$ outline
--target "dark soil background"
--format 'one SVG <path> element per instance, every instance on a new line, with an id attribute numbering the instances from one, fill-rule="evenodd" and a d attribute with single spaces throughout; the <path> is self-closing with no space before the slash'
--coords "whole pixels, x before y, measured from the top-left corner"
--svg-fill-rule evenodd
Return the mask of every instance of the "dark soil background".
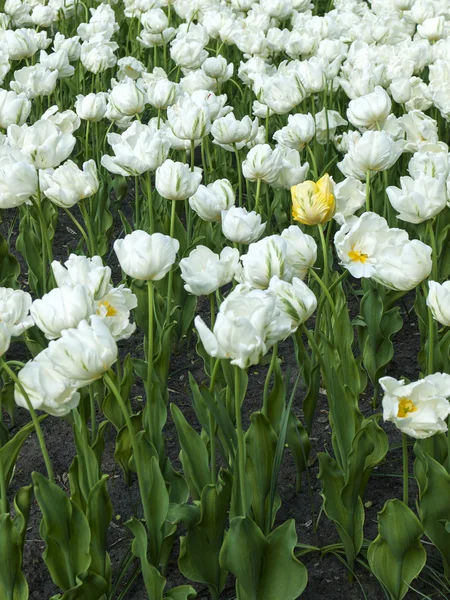
<path id="1" fill-rule="evenodd" d="M 278 524 L 294 517 L 296 523 L 299 543 L 322 547 L 340 541 L 334 526 L 322 513 L 316 534 L 313 522 L 320 513 L 321 503 L 317 453 L 331 447 L 326 395 L 321 395 L 311 437 L 312 446 L 308 474 L 303 476 L 300 492 L 296 493 L 294 461 L 287 449 L 278 484 L 282 505 L 277 516 Z M 361 566 L 357 566 L 357 582 L 349 583 L 346 567 L 335 556 L 312 553 L 301 558 L 308 570 L 309 583 L 301 598 L 305 600 L 376 600 L 386 597 L 377 580 Z M 129 489 L 124 482 L 121 470 L 116 465 L 113 458 L 115 438 L 114 427 L 109 427 L 105 437 L 106 445 L 102 471 L 110 475 L 109 490 L 114 512 L 110 529 L 109 548 L 114 573 L 129 548 L 130 533 L 124 525 L 140 503 L 136 483 Z M 372 541 L 377 535 L 376 517 L 387 499 L 402 497 L 402 466 L 399 431 L 388 422 L 384 426 L 392 446 L 385 461 L 376 468 L 369 483 L 364 501 L 366 506 L 365 538 Z M 45 546 L 39 535 L 40 513 L 34 500 L 31 513 L 24 554 L 24 566 L 32 600 L 46 600 L 59 591 L 50 578 L 42 558 Z M 195 352 L 196 336 L 172 358 L 169 382 L 169 401 L 177 404 L 192 425 L 199 427 L 191 402 L 188 381 L 189 370 L 199 382 L 204 378 L 201 361 Z M 414 314 L 408 316 L 414 298 L 408 298 L 400 307 L 405 326 L 394 339 L 395 355 L 387 374 L 397 377 L 405 376 L 413 380 L 419 377 L 417 358 L 420 347 L 418 326 Z M 67 473 L 75 452 L 70 425 L 63 419 L 48 417 L 43 424 L 43 430 L 58 482 L 64 489 L 68 489 Z M 32 435 L 25 443 L 19 457 L 10 490 L 10 499 L 19 487 L 30 483 L 32 470 L 46 473 L 36 436 Z M 261 408 L 263 387 L 267 368 L 259 365 L 250 369 L 248 393 L 245 402 L 244 425 L 251 413 Z M 54 241 L 55 259 L 65 260 L 79 239 L 65 216 L 61 214 Z M 165 430 L 166 452 L 177 469 L 179 448 L 175 428 L 169 419 Z M 298 374 L 292 340 L 280 345 L 283 373 L 289 365 L 292 383 Z M 434 590 L 424 571 L 420 579 L 412 584 L 422 593 L 408 592 L 406 600 L 422 597 L 446 598 Z M 172 553 L 168 574 L 168 588 L 187 582 L 179 572 L 177 564 L 178 545 Z M 129 354 L 139 357 L 140 338 L 135 335 L 129 340 L 118 343 L 121 358 Z M 125 597 L 130 600 L 147 600 L 147 594 L 139 577 Z M 132 404 L 137 407 L 145 393 L 141 381 L 137 379 L 132 392 Z M 302 400 L 305 390 L 299 385 L 292 409 L 302 421 Z M 26 269 L 20 256 L 15 253 L 15 236 L 13 232 L 9 250 L 16 254 L 22 265 L 21 285 L 26 289 Z M 6 238 L 12 216 L 11 211 L 4 211 L 0 232 Z M 25 359 L 23 347 L 13 345 L 7 356 L 11 359 Z M 30 420 L 27 411 L 18 408 L 16 429 Z M 366 416 L 372 413 L 369 394 L 361 400 L 361 409 Z M 230 577 L 222 599 L 235 598 L 233 581 Z M 414 508 L 417 491 L 415 481 L 410 479 L 410 507 Z M 190 582 L 199 593 L 199 597 L 207 598 L 208 594 L 201 585 Z M 120 271 L 116 271 L 115 282 L 120 281 Z M 117 229 L 113 237 L 119 237 L 123 234 Z M 410 471 L 412 475 L 412 449 Z"/>

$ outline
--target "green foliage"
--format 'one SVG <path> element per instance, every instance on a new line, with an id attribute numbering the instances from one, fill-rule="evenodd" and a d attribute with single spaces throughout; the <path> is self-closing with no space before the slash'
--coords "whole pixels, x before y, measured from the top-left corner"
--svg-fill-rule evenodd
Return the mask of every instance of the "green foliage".
<path id="1" fill-rule="evenodd" d="M 408 591 L 410 583 L 421 573 L 426 561 L 426 553 L 420 541 L 423 532 L 423 528 L 420 522 L 414 514 L 407 506 L 397 499 L 386 501 L 385 506 L 378 515 L 378 536 L 370 545 L 368 551 L 368 562 L 373 573 L 387 589 L 392 600 L 402 600 Z"/>

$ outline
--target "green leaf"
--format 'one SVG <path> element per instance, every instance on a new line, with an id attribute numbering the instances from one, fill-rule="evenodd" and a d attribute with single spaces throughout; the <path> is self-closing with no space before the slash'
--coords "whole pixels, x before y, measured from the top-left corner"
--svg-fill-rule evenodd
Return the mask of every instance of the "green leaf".
<path id="1" fill-rule="evenodd" d="M 88 498 L 86 514 L 91 534 L 90 547 L 91 562 L 90 567 L 90 571 L 99 575 L 107 582 L 109 590 L 111 575 L 110 560 L 107 551 L 107 539 L 109 526 L 111 522 L 113 509 L 107 488 L 108 475 L 104 475 L 92 488 Z"/>
<path id="2" fill-rule="evenodd" d="M 270 524 L 268 523 L 271 482 L 273 473 L 275 455 L 277 444 L 277 436 L 268 418 L 261 412 L 256 412 L 251 415 L 251 425 L 245 436 L 246 450 L 246 470 L 251 490 L 250 498 L 255 521 L 263 532 L 270 530 Z"/>
<path id="3" fill-rule="evenodd" d="M 201 438 L 196 432 L 188 423 L 180 410 L 175 404 L 171 404 L 171 412 L 177 431 L 182 450 L 180 454 L 180 459 L 183 465 L 185 476 L 189 486 L 193 499 L 197 500 L 201 498 L 203 488 L 210 482 L 209 459 L 206 447 Z"/>
<path id="4" fill-rule="evenodd" d="M 378 514 L 379 534 L 375 540 L 370 544 L 368 551 L 368 562 L 373 573 L 387 589 L 394 600 L 402 600 L 408 591 L 411 583 L 420 573 L 426 563 L 426 552 L 419 540 L 423 534 L 423 528 L 420 522 L 411 510 L 397 499 L 387 501 L 382 511 Z"/>
<path id="5" fill-rule="evenodd" d="M 34 492 L 42 513 L 40 533 L 47 546 L 43 555 L 44 561 L 55 584 L 64 590 L 68 590 L 76 586 L 78 576 L 87 571 L 91 562 L 90 551 L 90 531 L 88 521 L 79 507 L 55 484 L 51 482 L 39 473 L 34 472 L 32 476 L 34 487 Z"/>
<path id="6" fill-rule="evenodd" d="M 20 266 L 16 258 L 10 253 L 5 239 L 0 235 L 0 287 L 16 288 L 18 279 L 20 272 Z"/>
<path id="7" fill-rule="evenodd" d="M 89 597 L 89 600 L 103 600 L 104 596 L 107 591 L 107 585 L 104 579 L 96 574 L 89 571 L 90 572 L 82 573 L 77 579 L 78 583 L 74 587 L 67 591 L 62 596 L 60 595 L 55 596 L 50 600 L 85 600 Z"/>
<path id="8" fill-rule="evenodd" d="M 190 586 L 185 585 L 174 588 L 165 594 L 164 600 L 194 600 L 197 596 L 197 592 Z"/>
<path id="9" fill-rule="evenodd" d="M 199 521 L 190 521 L 187 530 L 186 536 L 180 538 L 180 547 L 179 566 L 182 573 L 192 581 L 207 584 L 213 598 L 218 598 L 225 584 L 227 573 L 219 566 L 219 555 L 223 541 L 228 510 L 231 497 L 232 477 L 226 472 L 222 472 L 222 481 L 216 485 L 209 484 L 203 488 L 200 505 L 201 512 Z"/>
<path id="10" fill-rule="evenodd" d="M 446 526 L 450 519 L 450 505 L 448 501 L 450 494 L 450 476 L 445 467 L 421 449 L 420 445 L 415 445 L 415 453 L 417 457 L 414 467 L 415 475 L 419 485 L 419 513 L 425 532 L 441 554 L 447 579 L 450 575 L 450 532 Z"/>
<path id="11" fill-rule="evenodd" d="M 0 460 L 2 460 L 6 483 L 8 485 L 11 480 L 13 472 L 17 459 L 17 457 L 23 444 L 28 437 L 34 430 L 34 424 L 31 422 L 21 428 L 10 441 L 5 444 L 0 450 Z M 49 415 L 43 415 L 38 418 L 40 422 Z"/>
<path id="12" fill-rule="evenodd" d="M 124 524 L 130 529 L 134 536 L 132 547 L 132 551 L 135 556 L 139 558 L 143 577 L 146 590 L 149 598 L 153 600 L 163 600 L 163 593 L 166 581 L 156 568 L 149 563 L 147 559 L 147 534 L 144 525 L 134 517 Z"/>

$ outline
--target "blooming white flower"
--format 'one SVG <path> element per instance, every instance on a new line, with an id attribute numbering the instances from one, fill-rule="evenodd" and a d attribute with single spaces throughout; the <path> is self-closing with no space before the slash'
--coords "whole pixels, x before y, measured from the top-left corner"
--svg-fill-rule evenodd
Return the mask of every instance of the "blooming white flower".
<path id="1" fill-rule="evenodd" d="M 33 326 L 34 322 L 29 313 L 32 301 L 31 296 L 26 292 L 9 288 L 0 287 L 0 322 L 4 324 L 8 329 L 10 336 L 14 337 L 21 335 L 26 330 Z"/>
<path id="2" fill-rule="evenodd" d="M 450 281 L 447 281 L 441 284 L 438 282 L 430 280 L 428 283 L 429 291 L 426 302 L 432 313 L 434 318 L 441 324 L 445 326 L 450 326 Z"/>
<path id="3" fill-rule="evenodd" d="M 354 177 L 361 180 L 365 180 L 368 171 L 373 172 L 383 171 L 389 169 L 397 161 L 403 150 L 403 141 L 394 141 L 389 135 L 382 131 L 365 131 L 358 141 L 350 140 L 349 149 L 343 160 L 337 166 L 346 177 Z"/>
<path id="4" fill-rule="evenodd" d="M 236 365 L 242 369 L 259 362 L 260 358 L 278 341 L 286 338 L 291 332 L 291 319 L 282 315 L 277 308 L 276 294 L 272 291 L 253 289 L 246 285 L 238 285 L 221 304 L 213 330 L 210 330 L 198 315 L 195 319 L 195 326 L 207 353 L 212 357 L 231 359 L 231 364 Z"/>
<path id="5" fill-rule="evenodd" d="M 193 196 L 197 191 L 202 178 L 202 169 L 195 167 L 193 172 L 188 165 L 168 159 L 156 170 L 155 185 L 158 192 L 162 197 L 171 200 L 184 200 Z"/>
<path id="6" fill-rule="evenodd" d="M 128 276 L 141 280 L 158 280 L 163 278 L 168 272 L 176 259 L 176 254 L 179 249 L 179 241 L 160 233 L 155 233 L 151 235 L 141 230 L 136 230 L 121 239 L 114 241 L 114 250 L 117 256 L 122 269 Z"/>
<path id="7" fill-rule="evenodd" d="M 198 296 L 203 295 L 209 295 L 221 287 L 232 281 L 238 267 L 239 253 L 237 249 L 226 247 L 221 251 L 220 256 L 205 246 L 199 244 L 190 254 L 188 258 L 180 260 L 181 277 L 185 283 L 184 287 L 188 292 Z"/>
<path id="8" fill-rule="evenodd" d="M 97 256 L 91 258 L 71 254 L 66 262 L 62 265 L 57 261 L 53 261 L 51 265 L 53 274 L 58 287 L 73 287 L 80 285 L 87 287 L 95 300 L 99 300 L 107 295 L 107 294 L 112 287 L 110 283 L 111 275 L 111 270 L 109 266 L 104 266 L 101 257 Z"/>
<path id="9" fill-rule="evenodd" d="M 189 200 L 189 205 L 199 216 L 202 220 L 210 222 L 217 222 L 221 220 L 221 215 L 222 211 L 226 211 L 234 206 L 235 202 L 235 192 L 229 180 L 225 179 L 219 179 L 206 186 L 202 185 L 198 187 L 197 191 Z"/>
<path id="10" fill-rule="evenodd" d="M 73 161 L 69 160 L 56 169 L 51 169 L 41 170 L 39 175 L 41 191 L 56 205 L 65 208 L 69 208 L 81 200 L 93 196 L 98 190 L 99 186 L 99 182 L 96 165 L 94 160 L 89 160 L 83 164 L 83 170 L 79 169 Z"/>
<path id="11" fill-rule="evenodd" d="M 40 299 L 36 299 L 31 306 L 30 312 L 35 324 L 45 335 L 48 340 L 59 338 L 63 330 L 75 327 L 83 320 L 87 320 L 95 311 L 94 301 L 89 289 L 79 284 L 72 287 L 68 287 L 54 288 Z"/>
<path id="12" fill-rule="evenodd" d="M 0 322 L 0 357 L 1 357 L 6 353 L 9 348 L 11 339 L 11 335 L 9 330 L 7 326 L 2 322 Z"/>
<path id="13" fill-rule="evenodd" d="M 443 210 L 447 204 L 446 182 L 443 176 L 436 178 L 425 175 L 416 179 L 409 177 L 400 177 L 401 189 L 394 186 L 389 186 L 386 190 L 387 195 L 391 204 L 398 213 L 398 218 L 404 221 L 412 223 L 419 223 L 432 218 Z"/>
<path id="14" fill-rule="evenodd" d="M 418 240 L 407 240 L 401 243 L 397 243 L 392 247 L 383 247 L 378 250 L 378 261 L 375 267 L 375 271 L 372 278 L 387 287 L 397 291 L 407 291 L 415 288 L 430 275 L 432 268 L 432 248 Z"/>
<path id="15" fill-rule="evenodd" d="M 137 297 L 131 290 L 122 285 L 117 288 L 112 288 L 108 290 L 107 294 L 97 301 L 95 314 L 102 318 L 116 341 L 127 339 L 133 334 L 136 328 L 136 324 L 130 322 L 130 316 L 131 310 L 137 307 Z"/>
<path id="16" fill-rule="evenodd" d="M 279 235 L 272 235 L 250 244 L 246 255 L 241 256 L 242 268 L 236 277 L 240 283 L 246 283 L 255 288 L 265 289 L 268 288 L 271 278 L 275 275 L 284 280 L 291 281 L 292 277 L 292 271 L 289 263 L 287 259 L 287 243 L 285 239 Z"/>
<path id="17" fill-rule="evenodd" d="M 77 114 L 81 119 L 93 122 L 99 122 L 105 115 L 107 107 L 108 94 L 104 92 L 97 93 L 91 93 L 85 96 L 80 94 L 76 96 L 75 109 Z"/>
<path id="18" fill-rule="evenodd" d="M 244 208 L 232 206 L 230 209 L 222 211 L 222 231 L 225 237 L 231 241 L 237 243 L 242 243 L 249 244 L 259 239 L 264 231 L 267 223 L 261 223 L 261 216 L 257 213 L 253 211 L 249 212 Z"/>
<path id="19" fill-rule="evenodd" d="M 351 216 L 364 205 L 366 193 L 366 185 L 353 177 L 345 178 L 342 182 L 333 185 L 333 192 L 336 204 L 336 212 L 333 217 L 341 226 L 347 218 Z"/>
<path id="20" fill-rule="evenodd" d="M 175 103 L 167 108 L 167 121 L 174 135 L 180 139 L 189 140 L 197 140 L 207 136 L 211 129 L 211 119 L 209 109 L 206 104 L 198 104 L 187 94 L 182 95 L 184 96 L 179 97 Z"/>
<path id="21" fill-rule="evenodd" d="M 277 305 L 278 309 L 282 315 L 291 320 L 291 328 L 293 332 L 312 315 L 317 306 L 317 300 L 315 295 L 301 279 L 294 277 L 291 282 L 286 282 L 275 275 L 271 278 L 268 290 L 275 292 L 277 299 Z"/>
<path id="22" fill-rule="evenodd" d="M 36 169 L 20 151 L 9 146 L 5 145 L 0 146 L 0 209 L 14 208 L 28 201 L 36 193 L 38 181 Z"/>
<path id="23" fill-rule="evenodd" d="M 288 115 L 288 125 L 279 130 L 274 133 L 273 137 L 280 145 L 300 151 L 312 140 L 315 134 L 315 123 L 314 119 L 310 113 L 306 114 L 298 114 Z"/>
<path id="24" fill-rule="evenodd" d="M 446 419 L 450 413 L 450 403 L 448 399 L 450 395 L 450 375 L 441 373 L 434 373 L 418 381 L 407 384 L 391 377 L 383 377 L 378 381 L 385 393 L 382 401 L 383 409 L 383 417 L 385 421 L 391 421 L 404 433 L 416 439 L 423 439 L 438 433 L 442 433 L 447 431 Z"/>
<path id="25" fill-rule="evenodd" d="M 347 110 L 347 117 L 350 123 L 356 127 L 363 130 L 368 129 L 376 129 L 384 124 L 391 111 L 391 99 L 385 90 L 380 86 L 376 86 L 373 92 L 350 101 Z"/>
<path id="26" fill-rule="evenodd" d="M 267 183 L 273 183 L 278 179 L 283 163 L 281 151 L 278 147 L 274 150 L 267 144 L 253 146 L 250 150 L 242 164 L 242 172 L 245 178 L 251 181 L 255 181 L 259 179 Z"/>
<path id="27" fill-rule="evenodd" d="M 307 272 L 314 264 L 317 258 L 317 245 L 313 237 L 304 233 L 297 225 L 292 225 L 282 231 L 281 236 L 286 241 L 286 260 L 289 265 L 289 269 L 295 277 L 302 279 L 306 276 Z"/>
<path id="28" fill-rule="evenodd" d="M 86 386 L 98 379 L 110 368 L 117 358 L 117 345 L 108 327 L 101 318 L 94 315 L 90 320 L 90 324 L 85 320 L 81 321 L 76 328 L 65 329 L 58 340 L 51 341 L 47 350 L 47 355 L 52 364 L 55 371 L 73 381 L 77 388 Z"/>
<path id="29" fill-rule="evenodd" d="M 44 350 L 34 359 L 26 364 L 19 373 L 18 378 L 31 404 L 35 410 L 42 410 L 54 416 L 64 416 L 79 405 L 80 395 L 77 389 L 77 383 L 69 379 L 62 373 L 58 372 L 50 359 L 48 350 Z M 16 384 L 14 392 L 15 403 L 19 406 L 28 410 L 28 405 L 20 387 Z"/>

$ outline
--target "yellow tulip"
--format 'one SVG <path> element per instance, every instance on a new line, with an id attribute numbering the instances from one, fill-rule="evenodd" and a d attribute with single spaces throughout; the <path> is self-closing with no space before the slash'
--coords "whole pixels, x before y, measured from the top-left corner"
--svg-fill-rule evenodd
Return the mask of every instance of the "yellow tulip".
<path id="1" fill-rule="evenodd" d="M 322 224 L 330 220 L 334 214 L 336 208 L 332 182 L 328 174 L 326 174 L 316 182 L 312 181 L 306 181 L 291 188 L 292 204 L 292 215 L 295 221 L 308 225 L 313 225 Z"/>

